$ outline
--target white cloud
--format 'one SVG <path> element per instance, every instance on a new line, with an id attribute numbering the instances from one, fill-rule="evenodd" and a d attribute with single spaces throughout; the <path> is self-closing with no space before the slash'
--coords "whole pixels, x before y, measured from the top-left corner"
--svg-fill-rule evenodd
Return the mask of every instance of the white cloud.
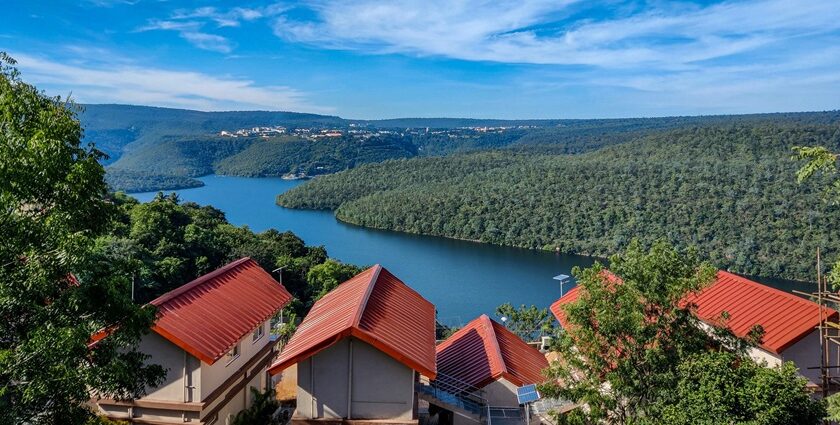
<path id="1" fill-rule="evenodd" d="M 183 31 L 179 35 L 193 45 L 201 49 L 219 52 L 222 53 L 230 53 L 233 49 L 233 43 L 225 37 L 207 33 L 187 31 Z"/>
<path id="2" fill-rule="evenodd" d="M 306 94 L 286 86 L 261 86 L 250 80 L 231 77 L 223 77 L 188 71 L 178 71 L 124 64 L 109 65 L 100 63 L 70 64 L 27 54 L 13 53 L 25 79 L 51 92 L 61 91 L 72 92 L 77 101 L 84 103 L 128 103 L 205 110 L 246 110 L 250 109 L 319 112 L 331 112 L 331 108 L 318 107 L 309 103 Z"/>
<path id="3" fill-rule="evenodd" d="M 86 2 L 94 6 L 101 7 L 112 7 L 118 5 L 132 5 L 136 4 L 140 2 L 140 0 L 86 0 Z"/>
<path id="4" fill-rule="evenodd" d="M 153 19 L 148 21 L 146 25 L 140 27 L 135 30 L 137 32 L 141 32 L 159 30 L 186 31 L 196 31 L 202 27 L 202 23 L 195 21 L 187 21 L 165 20 Z"/>
<path id="5" fill-rule="evenodd" d="M 278 17 L 273 25 L 275 33 L 286 40 L 333 48 L 379 53 L 399 52 L 424 56 L 441 56 L 463 60 L 514 63 L 581 65 L 616 68 L 651 65 L 671 68 L 757 49 L 783 39 L 813 32 L 826 33 L 840 28 L 840 9 L 834 0 L 795 2 L 787 0 L 755 0 L 743 2 L 727 2 L 703 8 L 681 4 L 668 4 L 633 15 L 601 21 L 562 21 L 575 1 L 511 0 L 468 0 L 455 2 L 447 0 L 384 2 L 373 0 L 316 1 L 307 5 L 318 17 L 314 20 L 296 20 L 286 15 Z"/>
<path id="6" fill-rule="evenodd" d="M 194 9 L 176 9 L 167 19 L 149 19 L 146 25 L 139 27 L 135 31 L 139 32 L 161 30 L 178 32 L 179 36 L 198 48 L 223 53 L 231 53 L 236 44 L 226 37 L 208 32 L 205 28 L 210 23 L 214 24 L 216 28 L 239 27 L 242 22 L 252 21 L 263 18 L 275 16 L 287 9 L 278 3 L 267 6 L 258 8 L 235 7 L 224 11 L 214 7 L 207 6 Z"/>

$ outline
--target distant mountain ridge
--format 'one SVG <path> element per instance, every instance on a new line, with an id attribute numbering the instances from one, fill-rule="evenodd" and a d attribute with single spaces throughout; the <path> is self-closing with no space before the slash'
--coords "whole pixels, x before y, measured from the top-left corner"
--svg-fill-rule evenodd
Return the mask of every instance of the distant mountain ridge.
<path id="1" fill-rule="evenodd" d="M 116 161 L 126 149 L 130 150 L 147 143 L 157 143 L 165 136 L 212 134 L 227 129 L 247 128 L 259 125 L 281 125 L 314 126 L 344 125 L 346 121 L 339 117 L 306 113 L 288 112 L 258 111 L 206 112 L 192 110 L 145 106 L 113 104 L 85 104 L 79 118 L 85 130 L 86 139 L 96 142 L 98 147 L 110 156 L 108 163 Z"/>
<path id="2" fill-rule="evenodd" d="M 536 153 L 577 154 L 627 142 L 652 133 L 686 127 L 781 121 L 804 124 L 822 124 L 838 119 L 839 111 L 764 114 L 612 119 L 547 119 L 521 120 L 454 118 L 405 118 L 374 120 L 347 119 L 336 116 L 291 112 L 255 111 L 206 112 L 190 110 L 130 105 L 102 104 L 85 106 L 79 117 L 85 130 L 85 140 L 93 143 L 109 157 L 102 162 L 108 166 L 108 182 L 116 190 L 139 191 L 192 187 L 202 185 L 195 177 L 213 173 L 246 176 L 315 175 L 332 173 L 366 163 L 419 156 L 443 156 L 455 153 L 500 149 L 524 150 Z M 318 131 L 330 129 L 343 130 L 343 136 L 318 139 L 287 136 L 277 137 L 220 137 L 219 132 L 264 126 L 280 126 Z M 357 131 L 367 131 L 367 137 L 358 137 Z"/>

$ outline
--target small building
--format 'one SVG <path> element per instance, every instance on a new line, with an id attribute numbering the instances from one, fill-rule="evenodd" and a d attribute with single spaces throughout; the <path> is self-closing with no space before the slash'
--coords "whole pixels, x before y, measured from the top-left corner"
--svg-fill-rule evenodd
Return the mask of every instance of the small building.
<path id="1" fill-rule="evenodd" d="M 141 340 L 139 350 L 150 356 L 147 363 L 162 365 L 167 375 L 158 387 L 147 389 L 147 395 L 140 399 L 126 402 L 107 399 L 93 400 L 100 413 L 110 418 L 143 424 L 227 424 L 233 416 L 251 404 L 251 388 L 263 391 L 271 384 L 266 369 L 275 353 L 270 336 L 270 319 L 292 299 L 290 293 L 250 258 L 242 258 L 163 295 L 150 303 L 158 308 L 158 316 L 151 332 Z"/>
<path id="2" fill-rule="evenodd" d="M 491 409 L 513 411 L 520 415 L 516 388 L 526 385 L 542 383 L 545 379 L 541 372 L 550 365 L 545 356 L 502 325 L 492 320 L 486 315 L 482 315 L 466 325 L 436 347 L 436 355 L 439 380 L 447 380 L 478 389 L 487 406 Z M 479 419 L 457 414 L 453 416 L 453 423 L 474 423 Z M 495 423 L 517 423 L 520 421 L 500 421 L 490 418 Z"/>
<path id="3" fill-rule="evenodd" d="M 745 337 L 755 325 L 760 325 L 764 331 L 761 343 L 749 351 L 750 356 L 757 361 L 765 361 L 770 368 L 791 360 L 799 369 L 800 374 L 809 380 L 809 385 L 816 389 L 820 384 L 820 344 L 818 326 L 820 322 L 820 310 L 816 303 L 789 293 L 764 285 L 725 271 L 718 271 L 714 282 L 697 293 L 687 297 L 683 302 L 696 304 L 698 318 L 707 325 L 720 325 L 722 313 L 726 312 L 729 317 L 725 323 L 738 337 Z M 567 326 L 562 306 L 578 299 L 580 288 L 575 287 L 549 307 L 562 326 Z M 824 307 L 822 314 L 824 320 L 837 321 L 838 311 Z M 836 344 L 832 344 L 831 359 L 839 358 Z"/>
<path id="4" fill-rule="evenodd" d="M 415 386 L 421 374 L 432 378 L 436 377 L 435 354 L 435 307 L 380 265 L 376 265 L 345 282 L 316 302 L 269 370 L 274 376 L 292 365 L 297 365 L 297 406 L 292 422 L 315 420 L 339 422 L 350 420 L 374 420 L 387 423 L 417 423 L 417 403 Z"/>

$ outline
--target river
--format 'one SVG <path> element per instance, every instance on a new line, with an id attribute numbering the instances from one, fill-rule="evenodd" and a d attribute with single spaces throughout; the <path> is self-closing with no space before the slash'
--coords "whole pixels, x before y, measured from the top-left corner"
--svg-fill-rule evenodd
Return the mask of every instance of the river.
<path id="1" fill-rule="evenodd" d="M 275 178 L 252 178 L 217 176 L 206 176 L 199 179 L 206 184 L 202 187 L 175 191 L 182 200 L 212 205 L 224 211 L 230 223 L 249 226 L 252 230 L 261 231 L 272 228 L 282 231 L 290 230 L 302 238 L 309 245 L 324 245 L 332 258 L 359 265 L 371 265 L 379 263 L 436 305 L 441 322 L 459 327 L 482 313 L 493 316 L 496 307 L 506 302 L 546 307 L 561 296 L 560 284 L 551 277 L 560 274 L 570 275 L 574 266 L 589 266 L 596 260 L 590 257 L 560 254 L 433 237 L 377 230 L 345 224 L 335 219 L 332 212 L 287 209 L 275 205 L 275 196 L 303 183 Z M 807 290 L 805 284 L 767 279 L 760 279 L 765 283 L 786 290 L 796 289 Z M 151 200 L 157 192 L 131 194 L 143 202 Z M 575 285 L 573 279 L 563 287 L 564 292 Z"/>
<path id="2" fill-rule="evenodd" d="M 290 230 L 302 238 L 309 245 L 324 245 L 332 258 L 359 265 L 381 264 L 437 306 L 441 322 L 451 325 L 462 325 L 484 312 L 492 316 L 496 307 L 505 302 L 546 307 L 560 296 L 560 284 L 551 277 L 560 274 L 571 275 L 572 266 L 590 266 L 595 261 L 590 257 L 567 255 L 440 238 L 369 229 L 342 223 L 334 218 L 332 212 L 287 209 L 275 205 L 275 196 L 304 182 L 273 178 L 252 178 L 217 176 L 200 177 L 206 186 L 176 191 L 181 200 L 212 205 L 224 211 L 229 221 L 237 225 L 246 225 L 258 232 L 272 227 L 281 231 Z M 157 192 L 131 194 L 143 202 L 151 200 Z M 571 282 L 564 285 L 564 291 L 574 286 Z"/>

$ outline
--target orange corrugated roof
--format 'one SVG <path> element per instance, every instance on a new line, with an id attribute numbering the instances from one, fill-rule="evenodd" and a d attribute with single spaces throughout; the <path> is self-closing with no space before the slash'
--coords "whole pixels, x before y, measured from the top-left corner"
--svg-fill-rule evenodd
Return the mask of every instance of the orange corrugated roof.
<path id="1" fill-rule="evenodd" d="M 725 271 L 718 271 L 715 281 L 698 293 L 687 296 L 682 303 L 694 303 L 697 307 L 697 318 L 714 325 L 718 325 L 721 313 L 725 311 L 729 314 L 729 319 L 726 323 L 737 336 L 745 337 L 755 324 L 762 325 L 764 332 L 760 346 L 770 352 L 779 354 L 806 336 L 819 325 L 819 309 L 816 303 L 783 291 L 778 290 Z M 579 295 L 579 288 L 575 287 L 561 298 L 551 305 L 550 309 L 562 325 L 566 326 L 565 314 L 561 306 L 576 301 Z M 838 313 L 831 308 L 824 308 L 823 318 L 836 317 Z"/>
<path id="2" fill-rule="evenodd" d="M 190 282 L 151 301 L 158 309 L 157 318 L 152 330 L 204 362 L 212 364 L 223 356 L 240 340 L 290 302 L 292 295 L 251 258 L 242 258 Z"/>
<path id="3" fill-rule="evenodd" d="M 435 378 L 436 372 L 434 347 L 435 341 L 435 311 L 434 306 L 380 265 L 375 265 L 345 282 L 316 302 L 269 370 L 273 375 L 325 349 L 346 337 L 353 336 L 377 348 L 403 364 L 431 378 Z"/>
<path id="4" fill-rule="evenodd" d="M 549 366 L 544 355 L 526 343 L 502 325 L 492 320 L 487 315 L 483 315 L 468 324 L 436 347 L 438 372 L 477 387 L 482 387 L 500 378 L 504 378 L 518 386 L 543 382 L 542 370 Z"/>

